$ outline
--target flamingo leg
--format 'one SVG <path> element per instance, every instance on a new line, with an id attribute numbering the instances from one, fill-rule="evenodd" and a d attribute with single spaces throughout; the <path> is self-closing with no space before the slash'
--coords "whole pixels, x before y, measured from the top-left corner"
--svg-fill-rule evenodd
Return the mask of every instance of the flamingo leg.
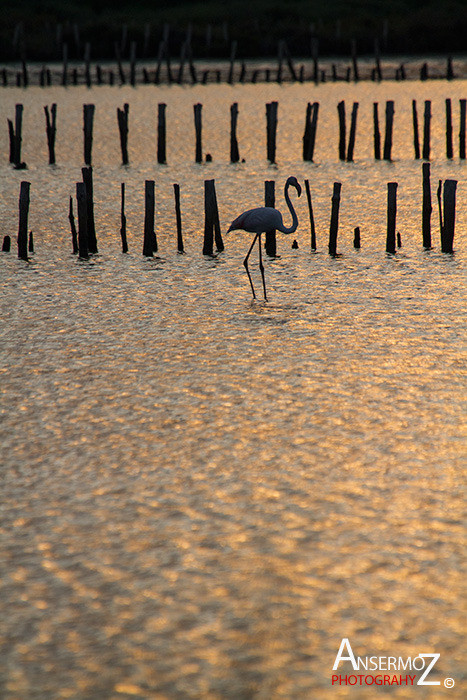
<path id="1" fill-rule="evenodd" d="M 250 283 L 253 295 L 253 298 L 257 299 L 256 298 L 256 297 L 251 276 L 249 271 L 248 264 L 248 260 L 259 234 L 256 234 L 254 239 L 245 258 L 243 262 L 243 264 L 246 270 Z"/>
<path id="2" fill-rule="evenodd" d="M 264 268 L 262 260 L 262 251 L 261 238 L 261 234 L 258 234 L 259 250 L 259 266 L 261 273 L 263 286 L 264 296 L 265 301 L 267 301 L 266 287 L 265 282 Z"/>

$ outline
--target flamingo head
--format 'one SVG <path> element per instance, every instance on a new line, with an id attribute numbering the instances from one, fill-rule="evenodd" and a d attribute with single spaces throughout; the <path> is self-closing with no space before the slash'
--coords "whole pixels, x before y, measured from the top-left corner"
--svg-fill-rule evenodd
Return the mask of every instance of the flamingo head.
<path id="1" fill-rule="evenodd" d="M 297 190 L 298 196 L 300 198 L 302 189 L 300 184 L 295 176 L 292 176 L 287 179 L 286 185 L 287 187 L 292 186 Z"/>

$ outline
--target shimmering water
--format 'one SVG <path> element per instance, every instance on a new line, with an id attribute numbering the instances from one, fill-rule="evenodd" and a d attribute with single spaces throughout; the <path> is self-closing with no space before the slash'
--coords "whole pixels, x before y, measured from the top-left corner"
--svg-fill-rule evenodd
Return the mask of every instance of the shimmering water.
<path id="1" fill-rule="evenodd" d="M 3 90 L 0 123 L 13 116 L 15 102 L 25 104 L 23 155 L 28 171 L 10 170 L 6 127 L 0 133 L 0 233 L 16 234 L 19 181 L 31 181 L 30 228 L 35 232 L 36 252 L 28 263 L 0 253 L 2 388 L 0 696 L 6 700 L 261 699 L 462 697 L 462 467 L 465 461 L 462 403 L 465 391 L 466 162 L 444 158 L 444 99 L 451 96 L 458 121 L 458 98 L 467 96 L 467 83 L 310 85 L 178 88 Z M 282 184 L 290 173 L 311 182 L 319 250 L 311 254 L 305 197 L 297 201 L 299 249 L 291 250 L 291 238 L 278 237 L 279 258 L 265 261 L 270 301 L 253 303 L 242 262 L 252 236 L 238 232 L 225 237 L 226 251 L 213 259 L 202 257 L 203 179 L 215 178 L 223 232 L 238 212 L 263 202 L 265 178 L 277 180 L 277 206 L 283 210 Z M 432 252 L 421 249 L 421 164 L 412 159 L 411 98 L 433 100 L 432 168 L 433 200 L 439 177 L 459 180 L 455 255 L 440 254 L 435 214 Z M 432 677 L 440 687 L 331 687 L 332 667 L 343 637 L 349 637 L 356 656 L 407 656 L 436 652 L 441 655 Z M 71 255 L 67 204 L 82 166 L 82 103 L 96 102 L 94 170 L 99 255 L 85 262 Z M 372 160 L 372 103 L 396 100 L 394 163 Z M 337 103 L 360 101 L 355 164 L 340 164 L 337 159 Z M 156 226 L 160 257 L 146 260 L 141 256 L 144 179 L 156 179 Z M 399 182 L 397 228 L 404 244 L 395 256 L 385 255 L 386 182 Z M 315 165 L 300 161 L 306 102 L 317 99 L 321 103 Z M 333 181 L 343 182 L 338 258 L 329 258 L 326 249 Z M 266 163 L 264 103 L 279 99 L 278 166 Z M 57 167 L 48 167 L 42 107 L 58 102 Z M 130 103 L 130 167 L 121 168 L 115 109 Z M 168 106 L 168 166 L 156 166 L 156 108 L 164 100 Z M 195 166 L 192 104 L 204 103 L 204 152 L 212 153 L 213 163 Z M 239 101 L 239 146 L 246 163 L 229 165 L 229 104 Z M 180 182 L 186 256 L 176 254 L 172 183 Z M 119 253 L 119 191 L 126 181 L 129 255 Z M 354 226 L 362 228 L 362 250 L 351 247 Z M 453 677 L 456 687 L 445 690 L 444 678 Z M 347 662 L 339 672 L 353 672 Z"/>

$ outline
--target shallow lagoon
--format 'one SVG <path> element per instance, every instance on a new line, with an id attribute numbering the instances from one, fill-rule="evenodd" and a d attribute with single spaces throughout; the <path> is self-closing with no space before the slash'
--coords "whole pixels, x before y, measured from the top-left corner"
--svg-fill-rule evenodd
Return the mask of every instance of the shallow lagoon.
<path id="1" fill-rule="evenodd" d="M 465 162 L 444 158 L 444 98 L 452 97 L 456 135 L 459 98 L 467 95 L 466 81 L 415 83 L 174 87 L 7 89 L 2 92 L 0 124 L 13 116 L 15 102 L 25 104 L 23 155 L 29 170 L 13 172 L 8 165 L 7 129 L 0 133 L 0 234 L 16 234 L 19 181 L 31 181 L 30 228 L 35 232 L 36 252 L 27 264 L 14 253 L 0 255 L 2 384 L 1 679 L 5 699 L 206 699 L 375 697 L 375 688 L 331 687 L 332 668 L 342 637 L 350 638 L 355 654 L 404 657 L 430 651 L 441 653 L 434 678 L 442 685 L 424 688 L 424 698 L 461 697 L 461 591 L 463 431 L 466 225 Z M 290 173 L 311 182 L 319 251 L 311 253 L 305 196 L 297 201 L 299 249 L 291 250 L 291 239 L 278 235 L 279 258 L 265 261 L 270 303 L 252 302 L 242 262 L 252 236 L 239 232 L 225 236 L 226 250 L 214 259 L 202 257 L 203 179 L 215 178 L 223 232 L 240 211 L 262 203 L 265 179 L 277 180 L 276 205 L 283 210 L 282 184 Z M 95 102 L 94 181 L 99 255 L 85 262 L 71 255 L 67 202 L 82 167 L 82 104 Z M 421 248 L 421 163 L 413 160 L 411 99 L 433 101 L 432 165 L 433 251 Z M 435 196 L 438 178 L 459 180 L 455 255 L 439 253 Z M 372 103 L 395 99 L 394 162 L 374 162 L 372 155 Z M 341 165 L 337 158 L 337 101 L 360 101 L 355 163 Z M 144 179 L 156 179 L 157 259 L 142 258 Z M 397 227 L 403 244 L 395 257 L 385 255 L 386 182 L 399 182 Z M 301 150 L 306 102 L 321 102 L 314 164 L 303 164 Z M 343 182 L 337 259 L 326 254 L 333 181 Z M 279 99 L 277 166 L 266 164 L 265 102 Z M 130 102 L 130 167 L 121 168 L 115 109 Z M 48 167 L 43 105 L 58 104 L 57 167 Z M 156 103 L 168 104 L 168 166 L 156 166 Z M 195 165 L 192 104 L 203 102 L 203 151 L 213 155 L 211 164 Z M 229 105 L 239 101 L 239 146 L 246 163 L 229 164 Z M 186 256 L 176 254 L 172 182 L 180 182 Z M 127 184 L 129 255 L 120 254 L 120 182 Z M 402 698 L 418 697 L 420 688 L 390 687 L 379 692 Z M 352 249 L 353 227 L 362 228 L 362 250 Z M 445 677 L 455 678 L 455 688 L 444 689 Z"/>

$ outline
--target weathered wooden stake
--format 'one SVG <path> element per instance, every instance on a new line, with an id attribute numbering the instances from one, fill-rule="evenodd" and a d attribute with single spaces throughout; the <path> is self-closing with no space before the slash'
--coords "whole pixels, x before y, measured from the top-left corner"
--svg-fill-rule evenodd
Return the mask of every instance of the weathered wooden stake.
<path id="1" fill-rule="evenodd" d="M 122 244 L 122 253 L 127 253 L 128 251 L 127 237 L 126 232 L 126 228 L 127 222 L 125 212 L 125 183 L 121 183 L 121 227 L 120 232 Z"/>
<path id="2" fill-rule="evenodd" d="M 92 152 L 93 130 L 93 124 L 95 109 L 95 104 L 83 104 L 83 118 L 84 124 L 83 128 L 84 134 L 84 162 L 89 167 L 92 163 Z"/>
<path id="3" fill-rule="evenodd" d="M 70 195 L 69 202 L 69 213 L 68 217 L 70 224 L 71 231 L 72 237 L 72 244 L 73 254 L 77 254 L 79 250 L 78 245 L 78 236 L 76 228 L 74 215 L 73 212 L 73 199 Z"/>
<path id="4" fill-rule="evenodd" d="M 266 104 L 267 132 L 267 157 L 271 164 L 276 162 L 276 139 L 278 116 L 278 101 L 274 101 Z"/>
<path id="5" fill-rule="evenodd" d="M 68 45 L 65 41 L 62 48 L 63 58 L 62 81 L 62 85 L 66 87 L 68 80 Z"/>
<path id="6" fill-rule="evenodd" d="M 2 252 L 10 252 L 11 246 L 11 238 L 9 235 L 5 235 L 3 239 L 2 248 Z"/>
<path id="7" fill-rule="evenodd" d="M 398 183 L 394 182 L 389 182 L 387 185 L 387 227 L 386 250 L 387 253 L 395 254 L 396 250 L 396 224 L 397 202 L 397 191 Z"/>
<path id="8" fill-rule="evenodd" d="M 93 254 L 98 252 L 94 215 L 93 186 L 93 174 L 92 167 L 82 167 L 82 175 L 85 186 L 85 192 L 87 211 L 86 223 L 87 227 L 87 243 L 88 251 Z"/>
<path id="9" fill-rule="evenodd" d="M 357 58 L 356 40 L 352 38 L 351 43 L 351 54 L 353 67 L 354 81 L 358 81 L 359 79 L 359 74 Z"/>
<path id="10" fill-rule="evenodd" d="M 456 197 L 457 181 L 453 180 L 447 180 L 444 182 L 443 193 L 443 225 L 441 241 L 441 246 L 442 252 L 449 253 L 453 253 L 453 244 L 455 228 L 455 219 Z"/>
<path id="11" fill-rule="evenodd" d="M 9 136 L 9 163 L 14 165 L 15 157 L 15 135 L 14 126 L 12 120 L 7 119 L 8 124 Z"/>
<path id="12" fill-rule="evenodd" d="M 143 256 L 152 257 L 154 252 L 157 252 L 157 240 L 154 228 L 155 210 L 155 182 L 152 180 L 145 180 L 145 208 L 144 231 Z"/>
<path id="13" fill-rule="evenodd" d="M 86 185 L 80 182 L 76 184 L 76 192 L 78 216 L 78 253 L 80 258 L 89 258 L 88 245 L 87 206 Z"/>
<path id="14" fill-rule="evenodd" d="M 453 137 L 452 114 L 452 110 L 451 99 L 447 98 L 445 101 L 446 113 L 446 156 L 449 160 L 453 158 Z"/>
<path id="15" fill-rule="evenodd" d="M 345 103 L 344 101 L 340 101 L 337 106 L 339 123 L 339 159 L 345 162 L 346 156 L 346 124 Z"/>
<path id="16" fill-rule="evenodd" d="M 423 189 L 422 212 L 422 230 L 423 244 L 424 248 L 429 249 L 431 248 L 431 217 L 432 211 L 431 194 L 430 171 L 430 163 L 422 163 L 422 170 L 423 176 L 422 185 Z"/>
<path id="17" fill-rule="evenodd" d="M 26 181 L 22 181 L 20 186 L 19 209 L 19 223 L 17 243 L 18 245 L 18 257 L 21 259 L 28 260 L 28 219 L 30 196 L 30 183 Z"/>
<path id="18" fill-rule="evenodd" d="M 31 231 L 29 232 L 28 245 L 28 252 L 30 253 L 34 253 L 34 243 L 33 232 Z"/>
<path id="19" fill-rule="evenodd" d="M 374 135 L 374 156 L 376 160 L 381 160 L 381 140 L 379 124 L 378 107 L 378 103 L 373 103 L 373 113 Z"/>
<path id="20" fill-rule="evenodd" d="M 215 234 L 216 247 L 218 251 L 222 251 L 224 247 L 221 235 L 215 187 L 215 180 L 204 180 L 204 196 L 205 218 L 203 250 L 203 254 L 213 256 L 213 250 L 214 236 Z"/>
<path id="21" fill-rule="evenodd" d="M 123 110 L 117 107 L 117 117 L 119 130 L 121 151 L 122 155 L 122 165 L 126 165 L 129 163 L 128 152 L 128 130 L 129 104 L 125 102 Z"/>
<path id="22" fill-rule="evenodd" d="M 442 198 L 442 185 L 443 183 L 441 178 L 438 183 L 437 194 L 438 209 L 439 219 L 439 224 L 441 244 L 443 243 L 443 221 Z"/>
<path id="23" fill-rule="evenodd" d="M 431 100 L 426 100 L 424 104 L 424 127 L 423 150 L 422 155 L 424 160 L 430 160 L 430 140 L 431 118 Z"/>
<path id="24" fill-rule="evenodd" d="M 414 155 L 415 159 L 420 159 L 420 150 L 419 131 L 418 120 L 417 107 L 416 100 L 412 100 L 412 108 L 413 130 Z"/>
<path id="25" fill-rule="evenodd" d="M 360 234 L 360 227 L 356 227 L 354 230 L 354 238 L 353 245 L 355 249 L 360 249 L 361 245 Z"/>
<path id="26" fill-rule="evenodd" d="M 466 133 L 467 99 L 460 99 L 460 119 L 459 142 L 459 159 L 466 159 Z"/>
<path id="27" fill-rule="evenodd" d="M 310 225 L 310 240 L 311 250 L 314 251 L 316 250 L 316 235 L 314 217 L 311 196 L 309 181 L 307 178 L 305 181 L 305 187 L 307 199 L 309 215 Z"/>
<path id="28" fill-rule="evenodd" d="M 88 88 L 90 88 L 92 84 L 91 77 L 90 64 L 91 46 L 89 42 L 86 42 L 85 45 L 84 55 L 85 67 L 85 81 Z"/>
<path id="29" fill-rule="evenodd" d="M 7 120 L 8 122 L 10 143 L 10 162 L 14 164 L 15 169 L 25 169 L 26 165 L 21 159 L 22 135 L 22 128 L 23 104 L 16 104 L 15 109 L 15 123 L 14 127 L 12 120 Z"/>
<path id="30" fill-rule="evenodd" d="M 134 87 L 136 83 L 136 42 L 132 41 L 130 44 L 130 84 Z"/>
<path id="31" fill-rule="evenodd" d="M 307 105 L 305 129 L 303 139 L 303 161 L 313 162 L 314 151 L 316 136 L 317 125 L 319 106 L 319 102 L 314 102 L 313 104 L 309 103 Z"/>
<path id="32" fill-rule="evenodd" d="M 202 104 L 198 103 L 194 105 L 194 112 L 195 134 L 196 141 L 195 150 L 195 162 L 200 163 L 202 162 Z"/>
<path id="33" fill-rule="evenodd" d="M 275 257 L 277 252 L 276 231 L 275 229 L 271 229 L 265 232 L 265 251 L 268 256 Z M 275 207 L 275 181 L 265 181 L 265 207 Z"/>
<path id="34" fill-rule="evenodd" d="M 335 257 L 337 253 L 337 243 L 338 225 L 340 201 L 341 190 L 342 184 L 339 182 L 334 182 L 332 200 L 332 208 L 330 226 L 328 251 L 329 249 L 329 255 Z"/>
<path id="35" fill-rule="evenodd" d="M 386 160 L 391 160 L 392 143 L 393 133 L 394 107 L 394 101 L 391 100 L 386 102 L 386 124 L 383 157 Z"/>
<path id="36" fill-rule="evenodd" d="M 239 161 L 239 151 L 236 130 L 237 130 L 238 112 L 238 103 L 233 103 L 230 108 L 231 119 L 230 140 L 230 161 L 234 163 Z"/>
<path id="37" fill-rule="evenodd" d="M 228 77 L 228 81 L 231 85 L 233 82 L 234 68 L 234 64 L 236 55 L 237 47 L 237 41 L 235 40 L 231 42 L 230 64 Z"/>
<path id="38" fill-rule="evenodd" d="M 49 110 L 48 106 L 44 106 L 44 108 L 46 119 L 46 130 L 47 140 L 49 155 L 49 164 L 55 164 L 56 161 L 55 156 L 55 148 L 56 126 L 56 122 L 57 106 L 54 102 L 51 107 L 51 111 L 49 114 Z"/>
<path id="39" fill-rule="evenodd" d="M 353 105 L 351 119 L 351 124 L 349 136 L 349 140 L 347 154 L 346 158 L 347 162 L 352 162 L 356 136 L 357 115 L 359 103 L 354 101 Z"/>
<path id="40" fill-rule="evenodd" d="M 166 164 L 166 103 L 158 103 L 158 124 L 157 131 L 158 135 L 157 144 L 157 162 L 160 164 Z"/>
<path id="41" fill-rule="evenodd" d="M 174 182 L 173 186 L 174 190 L 175 204 L 176 222 L 177 226 L 177 249 L 178 253 L 184 253 L 184 247 L 182 233 L 181 211 L 180 204 L 180 185 Z"/>

